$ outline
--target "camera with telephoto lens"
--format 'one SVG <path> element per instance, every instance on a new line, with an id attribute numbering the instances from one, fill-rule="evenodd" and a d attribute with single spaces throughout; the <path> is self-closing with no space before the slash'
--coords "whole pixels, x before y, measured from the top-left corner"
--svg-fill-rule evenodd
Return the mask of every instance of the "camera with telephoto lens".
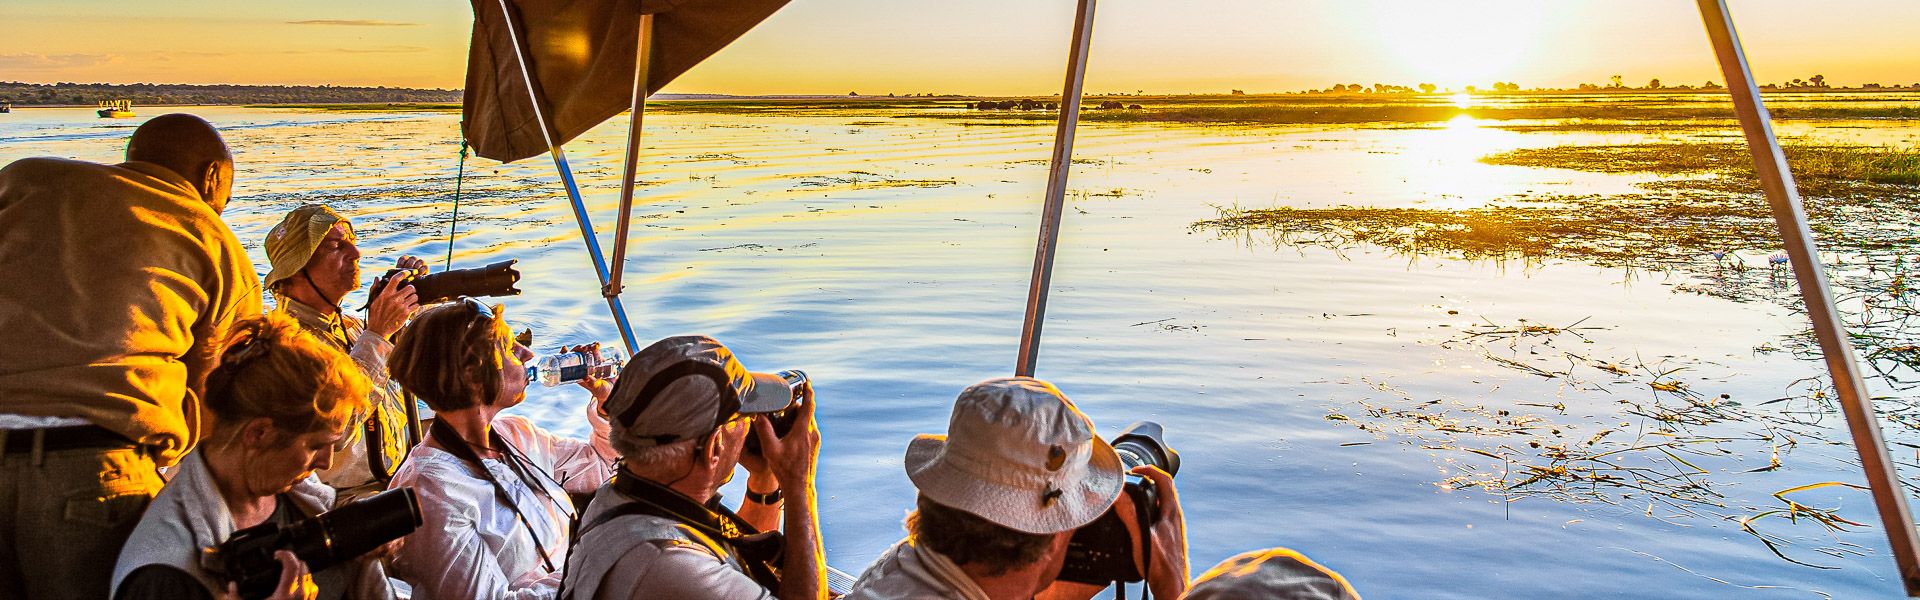
<path id="1" fill-rule="evenodd" d="M 394 268 L 375 280 L 369 291 L 367 307 L 375 301 L 395 277 L 400 277 L 414 287 L 420 305 L 436 303 L 464 296 L 479 297 L 506 296 L 518 295 L 522 292 L 514 287 L 522 275 L 513 267 L 518 260 L 508 260 L 477 268 L 448 270 L 424 275 L 415 275 L 413 270 Z"/>
<path id="2" fill-rule="evenodd" d="M 267 598 L 281 578 L 282 565 L 274 556 L 277 550 L 290 550 L 315 573 L 361 556 L 391 541 L 411 533 L 423 523 L 418 499 L 412 488 L 398 488 L 356 501 L 283 527 L 271 521 L 235 532 L 224 542 L 211 550 L 211 565 L 218 575 L 236 584 L 242 599 Z"/>
<path id="3" fill-rule="evenodd" d="M 1146 577 L 1135 559 L 1136 554 L 1146 558 L 1151 528 L 1161 518 L 1160 498 L 1153 481 L 1137 475 L 1127 474 L 1122 492 L 1130 497 L 1134 506 L 1133 515 L 1122 515 L 1118 502 L 1099 518 L 1075 531 L 1070 540 L 1066 559 L 1057 579 L 1095 585 L 1141 581 Z M 1180 455 L 1165 442 L 1163 429 L 1157 422 L 1141 421 L 1130 426 L 1111 441 L 1125 472 L 1143 465 L 1154 465 L 1172 475 L 1179 471 Z M 1127 528 L 1127 519 L 1137 523 L 1140 534 L 1136 538 Z"/>
<path id="4" fill-rule="evenodd" d="M 784 370 L 775 374 L 785 380 L 794 402 L 784 409 L 766 414 L 772 425 L 774 437 L 779 438 L 783 437 L 791 431 L 797 422 L 805 390 L 809 382 L 807 375 L 801 370 Z M 757 433 L 749 431 L 743 450 L 752 455 L 760 455 L 761 447 Z"/>

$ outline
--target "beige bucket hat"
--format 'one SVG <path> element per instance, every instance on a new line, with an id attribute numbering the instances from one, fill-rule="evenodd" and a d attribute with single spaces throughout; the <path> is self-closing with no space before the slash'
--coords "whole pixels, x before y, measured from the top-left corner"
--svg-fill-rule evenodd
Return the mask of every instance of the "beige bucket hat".
<path id="1" fill-rule="evenodd" d="M 1285 547 L 1247 552 L 1230 558 L 1199 576 L 1184 598 L 1191 600 L 1359 600 L 1359 596 L 1342 576 L 1296 552 Z"/>
<path id="2" fill-rule="evenodd" d="M 1124 476 L 1121 461 L 1109 443 L 1097 437 L 1092 421 L 1051 384 L 1034 378 L 1019 377 L 988 380 L 967 388 L 957 398 L 946 435 L 922 434 L 909 444 L 904 462 L 910 479 L 925 497 L 945 506 L 960 509 L 1010 529 L 1035 534 L 1048 534 L 1079 528 L 1105 513 L 1120 494 Z"/>
<path id="3" fill-rule="evenodd" d="M 262 286 L 271 289 L 275 283 L 293 276 L 304 268 L 328 232 L 335 224 L 347 223 L 347 241 L 355 241 L 352 225 L 346 218 L 326 206 L 317 204 L 307 204 L 290 211 L 268 234 L 264 246 L 271 268 Z"/>

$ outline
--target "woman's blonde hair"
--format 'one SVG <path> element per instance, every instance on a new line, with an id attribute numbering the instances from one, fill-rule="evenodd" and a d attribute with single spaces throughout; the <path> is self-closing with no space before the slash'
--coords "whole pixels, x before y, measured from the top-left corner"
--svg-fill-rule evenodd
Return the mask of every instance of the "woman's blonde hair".
<path id="1" fill-rule="evenodd" d="M 220 424 L 238 424 L 258 418 L 268 418 L 276 430 L 297 435 L 342 425 L 369 408 L 370 382 L 350 357 L 310 333 L 289 316 L 271 313 L 242 320 L 227 334 L 215 367 L 208 376 L 204 404 Z"/>

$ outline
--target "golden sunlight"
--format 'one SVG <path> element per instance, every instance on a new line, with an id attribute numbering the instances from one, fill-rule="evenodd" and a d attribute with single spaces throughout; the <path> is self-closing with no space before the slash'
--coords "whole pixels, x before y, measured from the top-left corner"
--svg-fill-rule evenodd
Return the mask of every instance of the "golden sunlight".
<path id="1" fill-rule="evenodd" d="M 1536 53 L 1553 20 L 1548 3 L 1520 2 L 1509 0 L 1469 0 L 1458 2 L 1393 3 L 1393 11 L 1375 11 L 1372 43 L 1389 50 L 1389 54 L 1424 81 L 1455 90 L 1471 86 L 1487 87 L 1496 81 L 1512 78 L 1511 70 Z"/>

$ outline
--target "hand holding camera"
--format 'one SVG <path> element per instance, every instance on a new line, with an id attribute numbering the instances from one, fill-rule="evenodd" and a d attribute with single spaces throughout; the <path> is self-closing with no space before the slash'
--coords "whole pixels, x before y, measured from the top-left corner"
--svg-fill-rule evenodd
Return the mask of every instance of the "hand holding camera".
<path id="1" fill-rule="evenodd" d="M 811 489 L 816 471 L 820 435 L 814 420 L 815 407 L 813 391 L 804 374 L 797 371 L 784 371 L 779 374 L 787 379 L 796 396 L 794 405 L 785 410 L 768 415 L 755 415 L 750 437 L 749 452 L 757 451 L 780 484 L 783 490 Z"/>
<path id="2" fill-rule="evenodd" d="M 1151 556 L 1145 571 L 1147 584 L 1155 598 L 1180 598 L 1185 594 L 1190 572 L 1187 556 L 1184 516 L 1173 482 L 1173 475 L 1155 465 L 1148 464 L 1135 467 L 1129 472 L 1152 482 L 1158 502 L 1157 520 L 1149 527 L 1147 544 L 1150 548 Z"/>
<path id="3" fill-rule="evenodd" d="M 412 275 L 397 277 L 387 277 L 375 282 L 375 287 L 371 293 L 372 297 L 367 306 L 368 314 L 365 328 L 389 340 L 420 308 L 419 298 L 414 287 L 410 285 Z"/>
<path id="4" fill-rule="evenodd" d="M 308 569 L 321 570 L 358 558 L 414 531 L 423 523 L 417 494 L 410 488 L 398 488 L 369 497 L 285 526 L 271 521 L 234 532 L 230 538 L 210 551 L 211 571 L 231 582 L 228 588 L 234 598 L 311 599 L 315 593 Z"/>
<path id="5" fill-rule="evenodd" d="M 1112 440 L 1111 445 L 1129 474 L 1119 498 L 1104 515 L 1074 532 L 1058 580 L 1104 587 L 1112 582 L 1134 582 L 1146 579 L 1155 597 L 1176 598 L 1185 591 L 1187 571 L 1184 520 L 1172 482 L 1180 466 L 1179 453 L 1166 443 L 1161 425 L 1144 420 L 1131 425 Z"/>
<path id="6" fill-rule="evenodd" d="M 306 564 L 298 559 L 291 551 L 281 550 L 275 552 L 273 557 L 281 566 L 279 579 L 272 589 L 268 600 L 314 600 L 318 594 L 318 589 Z M 221 600 L 242 600 L 238 584 L 229 581 Z"/>

